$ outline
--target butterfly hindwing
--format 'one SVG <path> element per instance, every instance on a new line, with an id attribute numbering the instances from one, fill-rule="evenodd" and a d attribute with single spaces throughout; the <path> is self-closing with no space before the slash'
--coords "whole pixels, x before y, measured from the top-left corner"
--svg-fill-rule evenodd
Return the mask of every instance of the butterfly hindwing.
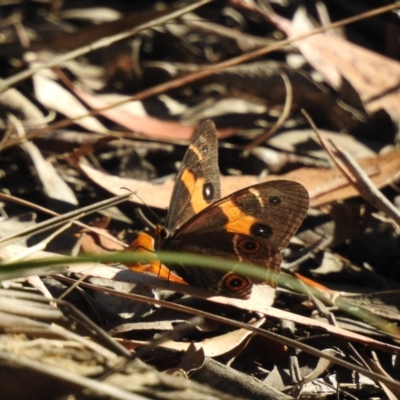
<path id="1" fill-rule="evenodd" d="M 199 254 L 214 255 L 222 258 L 261 266 L 270 270 L 279 270 L 281 259 L 280 251 L 286 246 L 302 222 L 308 210 L 309 196 L 303 186 L 295 182 L 280 180 L 276 180 L 255 185 L 238 191 L 216 202 L 194 216 L 182 226 L 173 238 L 165 243 L 170 249 Z M 200 271 L 200 277 L 190 267 L 179 266 L 174 269 L 188 282 L 207 287 L 211 281 L 216 282 L 225 274 L 217 271 L 204 270 Z"/>

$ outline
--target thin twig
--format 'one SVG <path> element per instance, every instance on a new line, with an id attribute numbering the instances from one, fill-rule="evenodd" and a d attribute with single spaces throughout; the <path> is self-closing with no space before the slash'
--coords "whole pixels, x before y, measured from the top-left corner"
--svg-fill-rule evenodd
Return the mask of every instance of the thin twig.
<path id="1" fill-rule="evenodd" d="M 396 208 L 382 193 L 374 184 L 370 178 L 349 153 L 340 149 L 330 140 L 325 140 L 319 133 L 314 123 L 305 110 L 302 110 L 319 139 L 321 145 L 327 152 L 338 168 L 351 185 L 355 188 L 364 199 L 374 207 L 390 216 L 396 224 L 399 229 L 400 226 L 400 213 Z"/>
<path id="2" fill-rule="evenodd" d="M 29 228 L 2 238 L 0 240 L 0 244 L 3 246 L 9 245 L 20 237 L 29 235 L 34 233 L 36 234 L 59 226 L 72 220 L 89 214 L 121 203 L 127 201 L 132 194 L 128 192 L 128 194 L 117 196 L 82 208 L 63 214 L 42 222 L 35 224 L 35 226 Z M 96 229 L 95 233 L 99 233 Z M 113 238 L 111 236 L 106 238 Z"/>
<path id="3" fill-rule="evenodd" d="M 348 152 L 340 149 L 332 142 L 329 140 L 334 150 L 335 155 L 344 163 L 347 169 L 355 180 L 356 181 L 351 183 L 356 187 L 362 197 L 374 207 L 391 217 L 398 227 L 400 227 L 400 212 L 383 194 L 374 184 L 365 172 Z"/>
<path id="4" fill-rule="evenodd" d="M 286 91 L 286 97 L 284 106 L 283 111 L 280 116 L 278 120 L 270 130 L 259 136 L 244 148 L 246 153 L 250 152 L 256 147 L 267 140 L 270 137 L 281 127 L 289 116 L 293 101 L 293 93 L 292 86 L 289 79 L 285 72 L 281 73 L 282 80 L 283 79 Z"/>

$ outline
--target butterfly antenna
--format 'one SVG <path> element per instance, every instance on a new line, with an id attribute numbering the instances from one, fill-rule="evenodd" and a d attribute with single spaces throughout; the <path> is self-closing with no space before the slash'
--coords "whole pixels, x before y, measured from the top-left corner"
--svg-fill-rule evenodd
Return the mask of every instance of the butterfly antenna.
<path id="1" fill-rule="evenodd" d="M 141 209 L 135 209 L 135 213 L 136 215 L 141 221 L 144 224 L 148 227 L 154 230 L 157 226 L 146 217 Z M 154 215 L 155 219 L 159 222 L 159 218 L 157 215 L 144 201 L 137 193 L 131 193 L 136 196 L 149 211 L 150 213 Z"/>
<path id="2" fill-rule="evenodd" d="M 146 226 L 151 229 L 154 230 L 156 229 L 156 225 L 151 221 L 148 219 L 140 208 L 135 208 L 135 214 L 138 219 Z"/>

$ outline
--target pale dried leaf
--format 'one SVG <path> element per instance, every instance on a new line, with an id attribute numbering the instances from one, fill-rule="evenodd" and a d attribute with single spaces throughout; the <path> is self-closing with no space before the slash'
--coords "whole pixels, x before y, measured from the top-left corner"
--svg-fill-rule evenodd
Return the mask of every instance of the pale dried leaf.
<path id="1" fill-rule="evenodd" d="M 48 77 L 43 73 L 38 73 L 33 76 L 34 87 L 37 99 L 45 106 L 50 109 L 55 110 L 71 119 L 88 113 L 89 112 L 83 104 L 72 94 L 56 82 Z M 107 133 L 108 129 L 101 124 L 96 118 L 90 116 L 82 118 L 75 122 L 88 130 L 98 133 Z"/>
<path id="2" fill-rule="evenodd" d="M 148 116 L 145 112 L 141 102 L 137 101 L 133 102 L 131 101 L 102 111 L 99 113 L 112 121 L 134 132 L 139 132 L 152 137 L 162 139 L 185 140 L 190 140 L 195 130 L 195 126 L 185 126 L 179 123 L 170 121 L 164 121 Z M 81 89 L 75 88 L 74 90 L 77 95 L 88 104 L 91 108 L 96 109 L 103 108 L 122 101 L 128 100 L 130 97 L 115 94 L 111 96 L 95 96 L 85 92 Z"/>
<path id="3" fill-rule="evenodd" d="M 42 156 L 41 152 L 33 142 L 24 142 L 21 146 L 29 155 L 35 167 L 35 171 L 43 186 L 44 193 L 51 199 L 56 200 L 74 205 L 78 205 L 78 201 L 73 191 L 60 176 L 52 164 Z"/>

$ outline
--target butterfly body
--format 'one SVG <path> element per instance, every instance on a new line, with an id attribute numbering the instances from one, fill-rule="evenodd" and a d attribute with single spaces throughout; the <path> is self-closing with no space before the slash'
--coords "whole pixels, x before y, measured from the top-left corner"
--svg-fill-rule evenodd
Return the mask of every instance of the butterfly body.
<path id="1" fill-rule="evenodd" d="M 307 212 L 308 206 L 308 194 L 302 185 L 295 182 L 280 180 L 261 183 L 238 191 L 220 200 L 220 189 L 217 152 L 218 146 L 215 127 L 211 120 L 207 120 L 200 125 L 184 158 L 174 189 L 165 225 L 156 228 L 156 249 L 176 251 L 205 255 L 211 255 L 221 258 L 265 267 L 267 271 L 278 272 L 282 259 L 280 252 L 287 244 L 300 225 Z M 249 298 L 254 279 L 239 275 L 234 272 L 225 273 L 217 270 L 195 268 L 183 265 L 175 265 L 171 268 L 189 284 L 217 291 L 222 294 L 242 298 Z M 269 283 L 274 287 L 276 279 L 272 273 Z"/>

